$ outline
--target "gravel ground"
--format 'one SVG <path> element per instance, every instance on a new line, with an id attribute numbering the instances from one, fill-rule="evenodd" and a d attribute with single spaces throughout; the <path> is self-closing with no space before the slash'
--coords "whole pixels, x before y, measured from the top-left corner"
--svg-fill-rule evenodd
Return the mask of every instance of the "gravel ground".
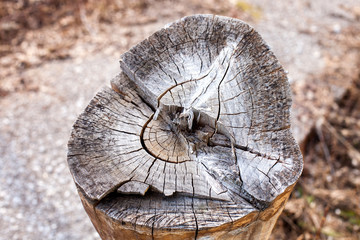
<path id="1" fill-rule="evenodd" d="M 117 60 L 106 56 L 97 55 L 78 63 L 72 61 L 54 62 L 42 66 L 38 69 L 34 69 L 26 72 L 24 77 L 32 77 L 40 82 L 40 88 L 35 92 L 26 92 L 10 96 L 1 101 L 0 148 L 3 163 L 0 170 L 0 179 L 1 183 L 0 192 L 0 225 L 1 239 L 97 239 L 96 234 L 80 203 L 66 163 L 67 142 L 73 122 L 99 88 L 118 72 Z"/>
<path id="2" fill-rule="evenodd" d="M 20 77 L 36 82 L 36 87 L 14 93 L 0 99 L 0 154 L 1 158 L 0 171 L 0 239 L 99 239 L 82 207 L 66 163 L 67 141 L 74 121 L 97 91 L 103 86 L 109 86 L 109 80 L 118 73 L 118 54 L 98 53 L 71 59 L 46 63 L 23 72 Z M 288 71 L 291 81 L 307 81 L 311 76 L 322 72 L 326 64 L 323 53 L 332 51 L 336 54 L 337 48 L 326 49 L 318 42 L 329 33 L 340 34 L 349 22 L 349 15 L 344 9 L 345 2 L 341 0 L 313 1 L 297 0 L 287 4 L 283 1 L 264 1 L 256 0 L 251 3 L 260 10 L 260 15 L 251 22 L 273 49 L 275 53 Z M 190 14 L 195 12 L 182 5 L 183 10 L 159 19 L 152 24 L 130 27 L 134 34 L 132 44 L 169 21 L 177 19 L 182 14 Z M 149 7 L 151 11 L 165 12 L 159 2 Z M 304 132 L 296 130 L 298 141 L 304 137 Z M 346 1 L 347 7 L 360 3 L 355 1 Z M 240 2 L 231 2 L 236 5 Z"/>

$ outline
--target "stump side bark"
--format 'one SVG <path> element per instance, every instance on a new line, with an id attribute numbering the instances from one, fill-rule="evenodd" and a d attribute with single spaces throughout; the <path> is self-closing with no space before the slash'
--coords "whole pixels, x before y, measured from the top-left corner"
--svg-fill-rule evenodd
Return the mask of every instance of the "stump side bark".
<path id="1" fill-rule="evenodd" d="M 179 239 L 249 239 L 268 239 L 278 218 L 282 212 L 285 204 L 292 190 L 292 187 L 290 187 L 274 201 L 275 204 L 261 213 L 253 212 L 238 220 L 233 222 L 232 221 L 214 228 L 204 229 L 198 231 L 194 230 L 180 229 L 165 229 L 159 228 L 155 229 L 151 227 L 135 226 L 122 221 L 109 215 L 107 209 L 96 207 L 90 203 L 83 194 L 79 192 L 80 198 L 84 207 L 94 226 L 102 239 L 162 239 L 166 240 Z"/>
<path id="2" fill-rule="evenodd" d="M 206 239 L 267 239 L 302 170 L 302 159 L 299 148 L 290 131 L 289 109 L 291 105 L 291 97 L 286 75 L 280 64 L 256 31 L 240 20 L 210 15 L 197 15 L 184 18 L 163 28 L 122 55 L 120 63 L 122 72 L 111 82 L 112 89 L 106 88 L 97 94 L 75 123 L 69 143 L 68 163 L 85 209 L 102 239 Z"/>

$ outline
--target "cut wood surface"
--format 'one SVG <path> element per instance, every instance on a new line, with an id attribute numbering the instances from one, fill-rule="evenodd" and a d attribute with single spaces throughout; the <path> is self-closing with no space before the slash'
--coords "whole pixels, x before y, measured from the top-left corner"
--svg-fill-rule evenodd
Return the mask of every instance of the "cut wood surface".
<path id="1" fill-rule="evenodd" d="M 290 131 L 290 114 L 291 99 L 288 81 L 284 70 L 257 32 L 248 25 L 236 19 L 211 15 L 197 15 L 184 18 L 163 28 L 122 55 L 120 62 L 122 72 L 111 81 L 112 88 L 107 88 L 98 93 L 75 123 L 69 143 L 68 163 L 84 206 L 102 239 L 169 239 L 173 237 L 185 239 L 208 237 L 212 239 L 267 239 L 288 197 L 302 170 L 302 159 L 300 151 Z"/>

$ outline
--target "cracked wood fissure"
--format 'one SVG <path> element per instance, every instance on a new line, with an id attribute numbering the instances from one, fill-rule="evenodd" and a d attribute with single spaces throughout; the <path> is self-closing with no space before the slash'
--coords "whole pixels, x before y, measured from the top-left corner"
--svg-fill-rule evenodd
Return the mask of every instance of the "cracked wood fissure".
<path id="1" fill-rule="evenodd" d="M 120 61 L 121 73 L 111 81 L 112 88 L 105 88 L 96 95 L 75 123 L 69 143 L 68 163 L 85 208 L 102 239 L 166 239 L 172 237 L 186 239 L 209 237 L 213 239 L 267 239 L 288 197 L 302 170 L 302 157 L 290 131 L 290 115 L 291 97 L 286 75 L 280 64 L 256 31 L 246 24 L 236 19 L 210 15 L 197 15 L 186 17 L 163 28 L 122 55 Z"/>

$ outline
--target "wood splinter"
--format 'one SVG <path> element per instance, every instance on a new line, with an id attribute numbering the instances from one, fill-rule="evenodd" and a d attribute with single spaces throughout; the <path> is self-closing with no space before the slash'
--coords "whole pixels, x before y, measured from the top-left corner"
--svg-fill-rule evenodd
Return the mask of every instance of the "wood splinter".
<path id="1" fill-rule="evenodd" d="M 160 30 L 122 55 L 120 61 L 121 73 L 111 81 L 112 88 L 105 88 L 96 95 L 75 123 L 68 146 L 68 163 L 85 209 L 102 239 L 267 239 L 291 192 L 302 171 L 303 163 L 300 151 L 290 131 L 290 115 L 291 97 L 287 77 L 281 65 L 257 32 L 244 22 L 236 19 L 211 15 L 195 15 L 180 19 Z"/>

